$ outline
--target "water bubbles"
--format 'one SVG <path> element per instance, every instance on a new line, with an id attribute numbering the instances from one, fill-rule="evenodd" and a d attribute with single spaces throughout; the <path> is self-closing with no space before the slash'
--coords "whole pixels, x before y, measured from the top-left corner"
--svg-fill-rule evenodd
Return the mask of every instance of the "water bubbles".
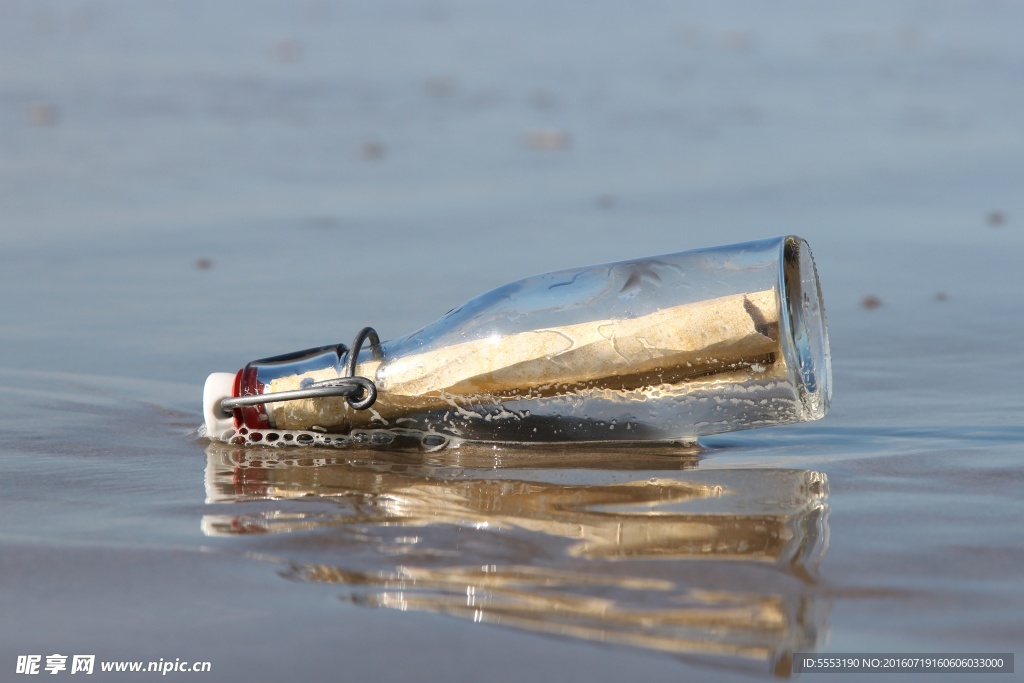
<path id="1" fill-rule="evenodd" d="M 449 440 L 441 434 L 424 434 L 420 442 L 424 449 L 430 452 L 440 450 L 444 448 L 448 445 Z"/>

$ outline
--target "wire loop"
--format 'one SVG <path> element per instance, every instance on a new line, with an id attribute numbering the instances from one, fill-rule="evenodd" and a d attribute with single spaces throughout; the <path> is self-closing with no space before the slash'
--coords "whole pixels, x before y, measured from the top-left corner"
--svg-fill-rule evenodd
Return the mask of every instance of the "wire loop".
<path id="1" fill-rule="evenodd" d="M 267 393 L 258 395 L 226 398 L 220 401 L 220 410 L 227 415 L 231 415 L 234 409 L 284 401 L 328 397 L 345 397 L 349 405 L 356 410 L 364 410 L 373 405 L 377 397 L 376 385 L 368 378 L 355 375 L 355 369 L 358 362 L 358 354 L 368 339 L 371 351 L 375 360 L 382 360 L 383 356 L 379 336 L 372 327 L 364 327 L 356 336 L 351 349 L 342 344 L 338 346 L 339 353 L 347 353 L 343 376 L 338 378 L 311 382 L 296 390 Z"/>

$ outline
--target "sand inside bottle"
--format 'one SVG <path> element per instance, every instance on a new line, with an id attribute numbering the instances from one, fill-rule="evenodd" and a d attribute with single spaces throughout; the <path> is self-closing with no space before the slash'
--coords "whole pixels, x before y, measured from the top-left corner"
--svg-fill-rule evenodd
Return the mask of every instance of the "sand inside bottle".
<path id="1" fill-rule="evenodd" d="M 316 426 L 332 432 L 363 426 L 386 426 L 403 417 L 427 411 L 450 409 L 459 411 L 528 399 L 608 392 L 623 394 L 677 392 L 686 393 L 691 382 L 738 381 L 736 374 L 781 380 L 788 376 L 779 341 L 778 295 L 773 289 L 675 306 L 634 318 L 597 320 L 559 327 L 530 330 L 505 336 L 471 340 L 383 363 L 370 357 L 358 364 L 356 373 L 373 379 L 378 385 L 378 400 L 371 410 L 354 412 L 343 399 L 297 400 L 266 406 L 277 429 L 308 429 Z M 274 392 L 298 389 L 303 381 L 334 378 L 336 372 L 330 368 L 306 374 L 276 378 L 266 390 Z"/>

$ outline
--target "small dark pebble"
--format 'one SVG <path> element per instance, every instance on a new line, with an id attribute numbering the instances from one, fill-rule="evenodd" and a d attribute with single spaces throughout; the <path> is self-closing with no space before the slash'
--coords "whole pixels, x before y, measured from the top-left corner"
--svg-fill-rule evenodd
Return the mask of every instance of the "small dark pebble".
<path id="1" fill-rule="evenodd" d="M 878 297 L 869 295 L 863 298 L 861 302 L 861 307 L 867 310 L 872 310 L 881 307 L 883 302 Z"/>
<path id="2" fill-rule="evenodd" d="M 536 150 L 549 151 L 564 150 L 569 148 L 571 144 L 570 135 L 564 131 L 553 129 L 534 130 L 528 134 L 526 138 L 526 145 L 530 148 Z"/>
<path id="3" fill-rule="evenodd" d="M 445 75 L 438 75 L 427 78 L 424 82 L 423 87 L 425 92 L 428 96 L 436 98 L 444 98 L 452 95 L 456 90 L 458 86 L 456 79 L 453 77 Z"/>
<path id="4" fill-rule="evenodd" d="M 386 149 L 383 143 L 374 140 L 364 143 L 362 150 L 362 155 L 364 159 L 371 160 L 381 160 L 386 154 Z"/>
<path id="5" fill-rule="evenodd" d="M 992 211 L 987 216 L 987 223 L 992 227 L 999 227 L 1005 224 L 1007 220 L 1006 214 L 1001 211 Z"/>
<path id="6" fill-rule="evenodd" d="M 274 61 L 281 63 L 297 63 L 302 57 L 302 48 L 300 44 L 294 40 L 290 39 L 284 39 L 278 41 L 272 46 L 271 55 Z"/>
<path id="7" fill-rule="evenodd" d="M 56 124 L 58 119 L 57 109 L 54 106 L 40 103 L 36 103 L 27 108 L 27 117 L 30 123 L 37 126 L 50 126 Z"/>

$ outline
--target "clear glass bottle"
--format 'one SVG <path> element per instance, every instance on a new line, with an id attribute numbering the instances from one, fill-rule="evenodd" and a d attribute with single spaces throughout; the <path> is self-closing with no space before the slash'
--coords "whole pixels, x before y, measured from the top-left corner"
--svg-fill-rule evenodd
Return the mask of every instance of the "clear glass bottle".
<path id="1" fill-rule="evenodd" d="M 548 273 L 513 282 L 469 301 L 415 333 L 356 351 L 355 374 L 374 382 L 377 399 L 367 410 L 354 409 L 345 397 L 309 398 L 235 408 L 230 417 L 218 410 L 221 398 L 291 391 L 344 376 L 350 350 L 340 344 L 252 362 L 235 375 L 211 374 L 205 393 L 206 430 L 209 437 L 229 439 L 241 431 L 272 436 L 294 432 L 342 436 L 382 430 L 468 440 L 518 443 L 586 441 L 695 441 L 703 435 L 819 419 L 826 413 L 831 397 L 831 370 L 825 313 L 815 266 L 806 241 L 790 236 Z"/>

